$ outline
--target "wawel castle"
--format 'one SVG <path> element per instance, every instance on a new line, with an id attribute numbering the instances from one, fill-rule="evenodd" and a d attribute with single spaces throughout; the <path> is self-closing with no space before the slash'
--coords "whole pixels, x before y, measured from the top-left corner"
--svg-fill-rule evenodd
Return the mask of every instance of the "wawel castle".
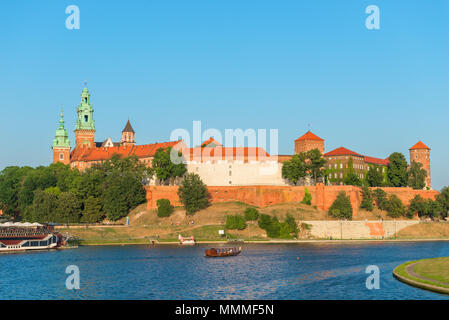
<path id="1" fill-rule="evenodd" d="M 84 170 L 93 164 L 102 162 L 117 154 L 123 157 L 134 155 L 141 161 L 150 166 L 157 149 L 171 147 L 182 152 L 187 164 L 187 171 L 199 174 L 204 182 L 208 185 L 213 186 L 247 185 L 288 185 L 287 181 L 282 178 L 282 163 L 290 159 L 292 155 L 270 155 L 261 147 L 223 147 L 221 143 L 211 138 L 195 148 L 188 148 L 182 140 L 160 143 L 137 145 L 135 141 L 135 132 L 128 120 L 122 132 L 120 142 L 113 142 L 110 137 L 101 142 L 95 142 L 95 122 L 93 116 L 94 111 L 90 102 L 90 93 L 85 85 L 81 95 L 81 101 L 77 108 L 77 118 L 75 128 L 75 146 L 72 151 L 65 126 L 62 111 L 59 125 L 53 143 L 53 162 L 62 162 L 80 170 Z M 341 147 L 326 153 L 323 139 L 309 131 L 294 141 L 294 150 L 296 154 L 317 148 L 324 156 L 327 161 L 327 180 L 329 184 L 341 184 L 346 171 L 351 165 L 356 173 L 362 180 L 370 168 L 381 171 L 385 175 L 389 160 L 372 157 Z M 430 148 L 420 141 L 409 149 L 411 161 L 421 162 L 427 173 L 426 183 L 427 187 L 431 188 L 430 169 Z"/>

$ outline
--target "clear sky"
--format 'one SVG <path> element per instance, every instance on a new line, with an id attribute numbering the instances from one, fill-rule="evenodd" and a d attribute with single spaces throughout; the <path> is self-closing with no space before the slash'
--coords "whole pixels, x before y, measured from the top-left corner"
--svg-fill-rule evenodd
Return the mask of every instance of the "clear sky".
<path id="1" fill-rule="evenodd" d="M 449 1 L 413 1 L 229 0 L 90 1 L 85 0 L 23 1 L 4 0 L 0 5 L 0 105 L 1 111 L 0 168 L 11 165 L 48 165 L 52 160 L 51 143 L 58 124 L 60 108 L 64 108 L 66 125 L 73 148 L 76 112 L 84 82 L 87 78 L 96 124 L 96 141 L 110 137 L 116 142 L 129 116 L 139 144 L 167 141 L 173 128 L 191 129 L 193 120 L 201 120 L 203 128 L 279 129 L 279 153 L 293 154 L 293 140 L 306 132 L 310 122 L 312 131 L 326 140 L 326 151 L 342 146 L 363 154 L 384 158 L 396 151 L 404 153 L 408 160 L 408 149 L 420 139 L 431 148 L 432 184 L 437 189 L 449 184 Z M 367 30 L 365 7 L 373 4 L 380 8 L 380 30 Z M 67 5 L 77 5 L 80 10 L 80 30 L 68 30 L 65 25 Z"/>

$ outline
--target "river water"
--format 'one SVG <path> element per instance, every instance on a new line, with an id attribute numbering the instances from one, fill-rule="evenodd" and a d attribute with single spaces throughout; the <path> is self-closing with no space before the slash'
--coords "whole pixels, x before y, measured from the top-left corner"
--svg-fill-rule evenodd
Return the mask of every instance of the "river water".
<path id="1" fill-rule="evenodd" d="M 146 245 L 81 247 L 76 249 L 0 255 L 0 299 L 289 299 L 448 299 L 449 297 L 411 287 L 396 280 L 392 275 L 392 271 L 397 265 L 410 260 L 443 256 L 449 256 L 449 242 L 401 242 L 395 243 L 364 242 L 356 243 L 251 244 L 244 244 L 241 256 L 225 258 L 204 258 L 204 251 L 208 246 L 182 247 L 171 245 L 152 246 Z M 67 290 L 65 283 L 68 276 L 65 272 L 68 265 L 78 266 L 80 273 L 80 290 Z M 365 272 L 368 265 L 377 265 L 380 271 L 380 288 L 371 290 L 366 289 L 366 280 L 369 275 Z"/>

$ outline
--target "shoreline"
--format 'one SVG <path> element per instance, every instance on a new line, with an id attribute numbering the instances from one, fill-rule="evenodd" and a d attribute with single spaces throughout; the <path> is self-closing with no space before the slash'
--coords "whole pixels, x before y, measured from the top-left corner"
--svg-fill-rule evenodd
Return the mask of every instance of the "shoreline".
<path id="1" fill-rule="evenodd" d="M 321 239 L 301 240 L 250 240 L 235 244 L 224 241 L 216 241 L 212 240 L 208 241 L 196 241 L 196 244 L 222 244 L 231 246 L 249 244 L 290 244 L 313 243 L 334 243 L 338 244 L 351 243 L 364 243 L 383 242 L 387 243 L 408 242 L 422 242 L 449 241 L 449 238 L 418 239 L 342 239 L 330 240 L 326 239 L 320 240 Z M 98 241 L 100 242 L 85 243 L 81 240 L 80 246 L 117 246 L 140 245 L 149 245 L 153 246 L 162 245 L 173 245 L 180 246 L 179 242 L 175 241 L 162 241 L 153 243 L 147 242 L 104 242 Z M 187 248 L 190 245 L 186 245 Z"/>

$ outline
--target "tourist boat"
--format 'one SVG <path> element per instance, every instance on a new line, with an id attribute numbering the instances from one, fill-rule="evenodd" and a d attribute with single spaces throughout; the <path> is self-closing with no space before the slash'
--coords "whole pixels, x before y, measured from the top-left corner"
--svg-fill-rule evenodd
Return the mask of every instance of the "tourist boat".
<path id="1" fill-rule="evenodd" d="M 242 250 L 242 248 L 240 247 L 238 248 L 225 247 L 221 248 L 213 248 L 205 250 L 205 256 L 208 257 L 223 257 L 236 256 L 240 254 Z"/>
<path id="2" fill-rule="evenodd" d="M 179 241 L 180 239 L 180 244 L 183 245 L 195 245 L 196 243 L 193 236 L 192 236 L 189 238 L 185 238 L 180 235 L 178 237 Z"/>
<path id="3" fill-rule="evenodd" d="M 36 223 L 29 223 L 27 222 L 23 223 L 17 222 L 15 223 L 7 222 L 0 225 L 0 252 L 22 251 L 31 250 L 38 250 L 55 248 L 60 247 L 63 243 L 62 237 L 59 233 L 55 232 L 53 226 Z"/>

